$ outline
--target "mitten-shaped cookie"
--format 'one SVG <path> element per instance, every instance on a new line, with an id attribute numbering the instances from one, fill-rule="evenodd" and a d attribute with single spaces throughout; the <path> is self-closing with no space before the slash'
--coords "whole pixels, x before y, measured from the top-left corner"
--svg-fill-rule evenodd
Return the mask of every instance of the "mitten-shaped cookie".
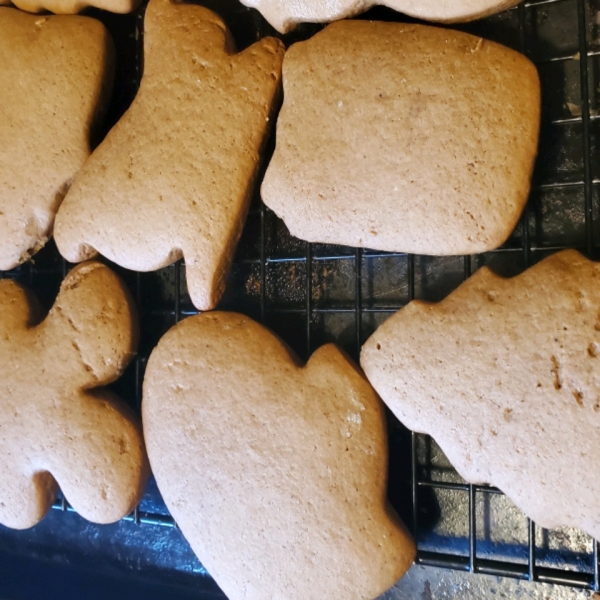
<path id="1" fill-rule="evenodd" d="M 545 527 L 576 526 L 600 540 L 600 485 L 595 475 L 594 458 L 600 451 L 600 264 L 591 262 L 574 251 L 564 251 L 548 258 L 513 279 L 502 279 L 484 267 L 442 302 L 433 305 L 415 300 L 383 324 L 362 348 L 361 363 L 369 379 L 396 416 L 409 428 L 432 435 L 461 475 L 469 482 L 494 484 L 507 494 L 526 514 Z"/>
<path id="2" fill-rule="evenodd" d="M 12 3 L 21 10 L 36 13 L 41 12 L 46 10 L 58 14 L 76 14 L 88 7 L 94 7 L 108 11 L 122 14 L 132 12 L 140 4 L 141 0 L 12 0 Z M 10 4 L 10 0 L 0 0 L 0 4 Z"/>
<path id="3" fill-rule="evenodd" d="M 98 20 L 76 16 L 64 17 L 27 15 L 13 8 L 0 8 L 0 270 L 12 269 L 37 252 L 51 236 L 56 212 L 74 176 L 90 153 L 90 130 L 103 111 L 112 85 L 114 52 L 112 41 L 105 27 Z"/>
<path id="4" fill-rule="evenodd" d="M 140 424 L 129 408 L 112 393 L 101 387 L 117 379 L 134 354 L 137 342 L 137 319 L 132 301 L 122 282 L 106 266 L 93 262 L 83 264 L 72 270 L 63 282 L 56 303 L 41 323 L 36 301 L 22 288 L 11 280 L 0 280 L 0 523 L 13 528 L 26 528 L 35 525 L 46 513 L 55 498 L 57 484 L 76 511 L 89 520 L 100 523 L 115 522 L 132 510 L 142 496 L 148 470 Z"/>
<path id="5" fill-rule="evenodd" d="M 328 22 L 358 14 L 376 5 L 383 5 L 408 15 L 427 20 L 445 22 L 469 21 L 496 13 L 518 4 L 522 0 L 337 0 L 324 2 L 320 0 L 240 0 L 246 5 L 258 9 L 272 26 L 284 34 L 302 22 Z"/>
<path id="6" fill-rule="evenodd" d="M 527 58 L 503 46 L 460 32 L 425 26 L 380 22 L 346 21 L 332 24 L 307 41 L 293 45 L 284 57 L 284 103 L 277 122 L 277 145 L 261 188 L 264 202 L 283 219 L 293 235 L 309 241 L 401 252 L 441 255 L 478 253 L 498 247 L 506 240 L 514 228 L 527 201 L 538 138 L 540 107 L 540 83 L 535 67 Z"/>
<path id="7" fill-rule="evenodd" d="M 322 346 L 303 368 L 288 347 L 265 328 L 240 314 L 214 312 L 188 318 L 167 332 L 149 358 L 145 379 L 142 410 L 145 437 L 151 465 L 163 498 L 198 557 L 230 599 L 254 599 L 319 600 L 323 598 L 372 599 L 393 585 L 410 566 L 416 552 L 412 540 L 386 501 L 387 453 L 385 418 L 382 403 L 357 367 L 333 345 Z"/>
<path id="8" fill-rule="evenodd" d="M 284 45 L 272 38 L 264 39 L 236 55 L 232 39 L 220 17 L 200 6 L 175 4 L 165 0 L 151 0 L 145 16 L 145 53 L 144 74 L 139 92 L 131 107 L 96 150 L 74 182 L 58 216 L 55 236 L 61 254 L 75 263 L 93 256 L 97 251 L 126 268 L 142 271 L 159 269 L 185 256 L 188 288 L 194 305 L 203 311 L 213 308 L 222 294 L 228 269 L 244 222 L 280 76 Z"/>

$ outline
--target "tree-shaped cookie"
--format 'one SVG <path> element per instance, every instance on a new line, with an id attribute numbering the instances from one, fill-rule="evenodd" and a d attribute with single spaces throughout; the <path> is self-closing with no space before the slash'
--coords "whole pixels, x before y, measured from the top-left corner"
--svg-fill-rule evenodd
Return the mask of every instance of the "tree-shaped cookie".
<path id="1" fill-rule="evenodd" d="M 399 252 L 439 255 L 468 254 L 491 250 L 503 244 L 514 229 L 527 200 L 537 146 L 540 115 L 540 82 L 535 66 L 523 55 L 490 41 L 461 32 L 420 25 L 356 20 L 333 23 L 306 41 L 294 44 L 286 53 L 283 70 L 284 102 L 277 121 L 277 145 L 260 190 L 264 201 L 284 221 L 292 234 L 307 241 Z"/>
<path id="2" fill-rule="evenodd" d="M 434 305 L 415 300 L 383 324 L 362 348 L 361 363 L 369 379 L 394 414 L 409 428 L 432 435 L 461 475 L 469 482 L 494 484 L 507 494 L 525 513 L 544 527 L 576 526 L 600 540 L 600 488 L 593 464 L 600 448 L 600 263 L 593 263 L 571 249 L 551 256 L 513 279 L 500 278 L 484 267 L 444 300 Z"/>
<path id="3" fill-rule="evenodd" d="M 414 544 L 386 500 L 387 450 L 385 418 L 382 403 L 357 367 L 335 345 L 324 346 L 315 352 L 304 368 L 286 346 L 264 327 L 239 314 L 214 312 L 185 319 L 163 337 L 149 359 L 145 378 L 142 410 L 145 437 L 151 465 L 163 498 L 197 556 L 231 600 L 250 598 L 284 598 L 288 600 L 319 600 L 323 598 L 372 599 L 391 587 L 408 568 L 415 556 Z"/>
<path id="4" fill-rule="evenodd" d="M 363 12 L 376 5 L 383 5 L 408 15 L 427 20 L 445 22 L 469 21 L 496 13 L 518 4 L 522 0 L 337 0 L 325 2 L 321 0 L 241 0 L 245 5 L 258 9 L 274 28 L 283 33 L 288 32 L 301 22 L 327 22 L 352 16 Z"/>
<path id="5" fill-rule="evenodd" d="M 92 262 L 80 265 L 69 273 L 48 316 L 40 323 L 37 303 L 31 295 L 11 280 L 0 280 L 0 524 L 19 529 L 33 526 L 44 516 L 54 500 L 58 485 L 76 511 L 89 520 L 100 523 L 115 522 L 132 510 L 142 496 L 148 470 L 140 424 L 129 408 L 112 393 L 101 387 L 117 379 L 134 354 L 137 342 L 137 319 L 132 301 L 122 282 L 106 266 Z"/>
<path id="6" fill-rule="evenodd" d="M 74 182 L 58 216 L 55 236 L 61 254 L 75 263 L 93 256 L 97 251 L 126 268 L 142 271 L 157 270 L 185 256 L 188 288 L 193 302 L 200 310 L 211 309 L 218 302 L 247 211 L 262 148 L 280 78 L 283 44 L 270 37 L 236 55 L 233 42 L 221 19 L 204 7 L 171 3 L 167 0 L 151 0 L 145 16 L 145 55 L 143 80 L 132 106 L 95 151 Z"/>
<path id="7" fill-rule="evenodd" d="M 90 130 L 105 107 L 112 83 L 114 50 L 108 32 L 99 21 L 87 17 L 73 16 L 64 17 L 28 15 L 12 8 L 0 8 L 0 269 L 7 270 L 16 267 L 40 249 L 51 236 L 56 212 L 73 178 L 90 153 Z"/>

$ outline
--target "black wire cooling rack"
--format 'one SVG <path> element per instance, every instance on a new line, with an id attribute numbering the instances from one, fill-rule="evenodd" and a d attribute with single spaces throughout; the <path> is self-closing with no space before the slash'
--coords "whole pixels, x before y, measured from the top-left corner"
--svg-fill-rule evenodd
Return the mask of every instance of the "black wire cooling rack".
<path id="1" fill-rule="evenodd" d="M 335 341 L 356 359 L 363 342 L 387 317 L 413 299 L 440 300 L 485 263 L 501 275 L 514 276 L 553 251 L 574 247 L 594 258 L 599 234 L 599 171 L 598 148 L 600 61 L 600 0 L 538 0 L 460 28 L 507 45 L 529 56 L 538 67 L 542 83 L 543 101 L 540 146 L 529 203 L 517 228 L 505 245 L 494 252 L 464 257 L 426 257 L 306 243 L 292 237 L 281 221 L 256 198 L 251 209 L 220 309 L 241 311 L 269 326 L 305 359 L 324 342 Z M 524 517 L 498 489 L 462 482 L 430 437 L 408 432 L 389 414 L 390 446 L 390 499 L 405 521 L 412 526 L 419 549 L 417 562 L 426 565 L 568 585 L 600 591 L 598 543 L 572 528 L 546 532 Z M 157 568 L 162 573 L 206 574 L 189 551 L 152 482 L 139 507 L 119 525 L 102 528 L 85 523 L 73 514 L 64 497 L 55 503 L 53 514 L 27 534 L 0 529 L 0 549 L 27 555 L 71 557 L 82 552 L 91 560 L 138 569 Z M 179 320 L 196 312 L 185 289 L 185 264 L 179 263 L 155 273 L 137 274 L 116 268 L 131 288 L 140 310 L 142 330 L 139 355 L 116 387 L 120 394 L 139 406 L 146 359 L 162 334 Z M 91 11 L 106 23 L 116 39 L 119 60 L 116 89 L 107 124 L 113 125 L 134 96 L 142 67 L 142 11 L 133 16 L 117 16 Z M 68 267 L 51 243 L 29 263 L 0 277 L 13 277 L 32 288 L 49 308 Z M 200 2 L 225 16 L 240 48 L 273 31 L 256 11 L 244 8 L 235 0 L 206 0 Z M 378 7 L 361 17 L 402 21 L 402 16 Z M 288 43 L 308 37 L 320 27 L 307 25 L 283 39 Z"/>

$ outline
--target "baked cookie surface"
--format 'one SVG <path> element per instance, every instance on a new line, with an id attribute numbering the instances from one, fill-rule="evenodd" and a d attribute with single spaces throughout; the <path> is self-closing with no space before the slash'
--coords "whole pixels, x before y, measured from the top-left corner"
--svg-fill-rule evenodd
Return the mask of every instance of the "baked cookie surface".
<path id="1" fill-rule="evenodd" d="M 319 0 L 240 0 L 247 6 L 258 9 L 272 26 L 282 33 L 288 32 L 300 23 L 305 22 L 319 23 L 332 21 L 356 15 L 376 5 L 383 5 L 410 16 L 422 19 L 449 23 L 472 20 L 485 17 L 517 5 L 522 0 L 353 0 L 330 0 L 326 2 Z"/>
<path id="2" fill-rule="evenodd" d="M 139 6 L 142 0 L 12 0 L 13 4 L 21 10 L 33 13 L 38 13 L 44 11 L 49 11 L 56 14 L 70 15 L 78 13 L 88 7 L 93 7 L 116 13 L 122 14 L 129 13 Z M 11 1 L 7 0 L 0 0 L 0 4 L 10 5 Z"/>
<path id="3" fill-rule="evenodd" d="M 244 316 L 233 313 L 211 312 L 185 319 L 163 337 L 149 359 L 144 382 L 142 411 L 145 437 L 153 472 L 164 500 L 195 553 L 230 599 L 249 598 L 319 599 L 324 598 L 374 598 L 394 584 L 413 562 L 415 546 L 386 500 L 387 448 L 385 417 L 382 404 L 358 368 L 334 345 L 321 346 L 303 368 L 288 348 L 268 330 Z"/>
<path id="4" fill-rule="evenodd" d="M 41 323 L 37 301 L 19 285 L 10 280 L 0 280 L 0 524 L 19 529 L 31 527 L 41 520 L 55 499 L 58 484 L 69 502 L 81 516 L 98 523 L 114 522 L 129 513 L 141 498 L 148 473 L 148 466 L 139 421 L 128 407 L 111 392 L 101 387 L 117 380 L 135 352 L 137 343 L 137 319 L 132 301 L 122 282 L 106 266 L 92 262 L 80 265 L 69 273 L 48 316 Z"/>
<path id="5" fill-rule="evenodd" d="M 473 254 L 496 248 L 506 240 L 514 228 L 527 201 L 537 148 L 540 114 L 540 82 L 535 67 L 527 58 L 503 46 L 460 32 L 419 25 L 360 21 L 346 21 L 332 24 L 307 41 L 294 44 L 286 54 L 283 67 L 284 101 L 277 123 L 276 148 L 261 187 L 263 200 L 286 224 L 292 234 L 306 241 L 429 255 Z"/>
<path id="6" fill-rule="evenodd" d="M 274 38 L 265 38 L 236 55 L 233 41 L 222 20 L 204 7 L 151 0 L 145 13 L 144 72 L 138 94 L 129 109 L 88 160 L 69 191 L 57 219 L 55 238 L 61 254 L 71 262 L 79 262 L 100 253 L 125 268 L 140 271 L 154 271 L 185 257 L 188 288 L 193 303 L 199 310 L 209 310 L 218 302 L 246 216 L 270 116 L 279 85 L 284 46 Z"/>
<path id="7" fill-rule="evenodd" d="M 572 249 L 554 254 L 512 279 L 501 279 L 484 266 L 444 300 L 435 304 L 413 301 L 383 324 L 364 345 L 360 362 L 372 384 L 395 415 L 410 429 L 433 436 L 461 476 L 471 483 L 496 485 L 526 514 L 542 527 L 574 526 L 600 539 L 600 491 L 588 459 L 600 451 L 600 383 L 598 364 L 600 353 L 600 264 L 591 262 Z"/>
<path id="8" fill-rule="evenodd" d="M 0 8 L 0 270 L 9 270 L 21 264 L 40 249 L 51 236 L 56 212 L 73 178 L 90 153 L 90 130 L 104 111 L 112 85 L 114 62 L 113 43 L 105 27 L 98 20 L 77 16 L 41 16 L 29 15 L 12 8 Z"/>

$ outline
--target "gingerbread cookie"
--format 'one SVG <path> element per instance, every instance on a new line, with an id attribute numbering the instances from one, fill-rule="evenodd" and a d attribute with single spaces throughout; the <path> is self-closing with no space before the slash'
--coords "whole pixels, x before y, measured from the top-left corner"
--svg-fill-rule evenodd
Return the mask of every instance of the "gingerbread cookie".
<path id="1" fill-rule="evenodd" d="M 263 201 L 284 220 L 293 235 L 305 240 L 390 251 L 438 255 L 479 253 L 500 246 L 512 232 L 526 203 L 537 146 L 540 114 L 540 85 L 535 66 L 522 55 L 497 44 L 464 33 L 424 26 L 381 22 L 347 21 L 332 24 L 307 41 L 295 44 L 288 50 L 284 63 L 284 103 L 277 122 L 277 146 L 262 185 Z"/>
<path id="2" fill-rule="evenodd" d="M 385 416 L 381 402 L 357 367 L 334 345 L 322 346 L 303 368 L 290 349 L 265 328 L 244 316 L 232 313 L 211 312 L 185 319 L 164 336 L 150 357 L 145 376 L 142 410 L 145 436 L 151 465 L 163 498 L 197 556 L 231 600 L 247 598 L 280 598 L 304 600 L 325 598 L 372 599 L 393 585 L 409 567 L 416 553 L 412 540 L 386 501 L 387 451 Z"/>
<path id="3" fill-rule="evenodd" d="M 21 10 L 34 13 L 38 13 L 44 11 L 49 11 L 53 13 L 67 15 L 78 13 L 88 7 L 93 7 L 112 12 L 122 14 L 129 13 L 139 6 L 142 0 L 45 0 L 12 0 L 12 3 Z M 10 4 L 9 0 L 0 0 L 0 4 Z"/>
<path id="4" fill-rule="evenodd" d="M 98 20 L 77 16 L 61 17 L 28 15 L 11 8 L 0 8 L 0 270 L 12 269 L 26 260 L 43 246 L 51 235 L 56 212 L 74 176 L 90 153 L 90 130 L 106 106 L 112 82 L 114 53 L 112 41 L 105 27 Z"/>
<path id="5" fill-rule="evenodd" d="M 40 322 L 37 301 L 21 287 L 10 280 L 0 280 L 0 524 L 19 529 L 31 527 L 41 520 L 54 500 L 58 484 L 68 501 L 84 517 L 99 524 L 119 520 L 133 509 L 141 497 L 148 473 L 148 469 L 140 425 L 129 408 L 112 393 L 102 387 L 116 380 L 134 355 L 137 343 L 137 320 L 133 304 L 122 282 L 106 266 L 93 262 L 79 265 L 69 273 L 48 316 Z"/>
<path id="6" fill-rule="evenodd" d="M 278 86 L 284 49 L 282 43 L 270 37 L 235 55 L 234 43 L 221 18 L 204 7 L 171 3 L 167 0 L 151 0 L 145 16 L 145 66 L 140 89 L 131 107 L 89 159 L 72 186 L 58 216 L 55 237 L 61 254 L 74 263 L 100 253 L 126 268 L 141 271 L 157 270 L 185 256 L 188 288 L 193 302 L 200 311 L 214 308 L 224 289 L 225 281 L 244 222 Z"/>
<path id="7" fill-rule="evenodd" d="M 241 0 L 245 5 L 258 9 L 272 26 L 282 33 L 286 33 L 301 22 L 328 22 L 359 14 L 376 5 L 383 5 L 416 18 L 447 23 L 474 20 L 502 11 L 518 4 L 522 0 L 354 0 L 337 0 L 333 2 L 324 2 L 320 0 Z"/>
<path id="8" fill-rule="evenodd" d="M 598 375 L 600 351 L 600 263 L 592 263 L 574 250 L 556 253 L 513 279 L 503 279 L 484 267 L 444 300 L 434 305 L 415 300 L 383 324 L 362 348 L 361 363 L 371 383 L 397 417 L 410 429 L 432 435 L 460 474 L 471 483 L 490 483 L 500 488 L 521 510 L 545 528 L 568 525 L 580 528 L 598 540 L 600 536 L 600 486 L 590 470 L 590 457 L 600 452 L 600 385 Z"/>

